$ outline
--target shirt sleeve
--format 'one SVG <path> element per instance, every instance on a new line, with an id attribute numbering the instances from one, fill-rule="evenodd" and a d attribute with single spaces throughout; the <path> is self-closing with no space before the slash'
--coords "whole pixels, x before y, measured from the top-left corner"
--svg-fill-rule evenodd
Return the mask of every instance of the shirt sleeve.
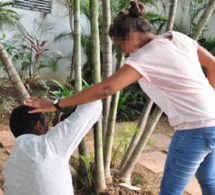
<path id="1" fill-rule="evenodd" d="M 70 157 L 81 141 L 88 132 L 96 122 L 100 119 L 102 111 L 102 103 L 99 99 L 98 101 L 92 102 L 87 104 L 79 105 L 74 113 L 73 113 L 66 119 L 62 122 L 61 122 L 54 127 L 46 134 L 45 139 L 52 152 L 57 154 L 55 155 L 60 155 L 68 157 Z"/>
<path id="2" fill-rule="evenodd" d="M 197 51 L 198 49 L 198 45 L 199 45 L 197 41 L 189 37 L 189 38 L 191 42 L 195 48 Z"/>
<path id="3" fill-rule="evenodd" d="M 142 78 L 140 80 L 144 82 L 151 82 L 150 79 L 144 70 L 142 66 L 141 66 L 139 61 L 140 57 L 139 58 L 138 54 L 134 54 L 128 58 L 125 62 L 125 64 L 130 66 L 140 73 L 142 76 Z"/>

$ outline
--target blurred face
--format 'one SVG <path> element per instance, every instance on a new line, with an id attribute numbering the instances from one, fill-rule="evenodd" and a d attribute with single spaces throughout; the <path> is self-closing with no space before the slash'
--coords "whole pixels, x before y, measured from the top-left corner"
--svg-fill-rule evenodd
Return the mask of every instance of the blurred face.
<path id="1" fill-rule="evenodd" d="M 44 132 L 44 134 L 48 132 L 49 128 L 49 119 L 47 114 L 43 113 L 41 115 L 40 123 L 41 122 Z"/>
<path id="2" fill-rule="evenodd" d="M 38 135 L 42 135 L 47 133 L 49 129 L 49 119 L 47 115 L 43 113 L 40 115 L 40 120 L 38 121 L 37 122 L 34 127 L 33 134 Z"/>
<path id="3" fill-rule="evenodd" d="M 140 44 L 139 33 L 137 32 L 129 32 L 128 34 L 127 32 L 126 38 L 122 39 L 124 38 L 118 37 L 114 37 L 112 38 L 114 46 L 115 45 L 116 45 L 120 46 L 122 54 L 123 53 L 133 53 L 141 47 L 140 45 L 142 44 Z"/>

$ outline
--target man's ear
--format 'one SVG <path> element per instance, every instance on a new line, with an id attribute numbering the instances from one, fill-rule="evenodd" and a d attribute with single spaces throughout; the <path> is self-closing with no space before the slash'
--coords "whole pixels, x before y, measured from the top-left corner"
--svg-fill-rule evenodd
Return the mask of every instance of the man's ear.
<path id="1" fill-rule="evenodd" d="M 40 135 L 44 134 L 43 126 L 42 125 L 40 121 L 37 121 L 34 127 L 35 131 L 37 135 Z"/>

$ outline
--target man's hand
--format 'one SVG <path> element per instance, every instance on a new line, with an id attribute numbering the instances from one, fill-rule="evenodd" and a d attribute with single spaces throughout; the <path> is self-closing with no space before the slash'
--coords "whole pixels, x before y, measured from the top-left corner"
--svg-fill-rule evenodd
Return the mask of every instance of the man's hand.
<path id="1" fill-rule="evenodd" d="M 52 112 L 56 111 L 56 109 L 54 105 L 53 104 L 53 100 L 46 98 L 43 100 L 40 99 L 35 97 L 30 97 L 29 99 L 24 101 L 24 105 L 36 108 L 36 109 L 29 112 L 30 113 L 45 112 Z"/>

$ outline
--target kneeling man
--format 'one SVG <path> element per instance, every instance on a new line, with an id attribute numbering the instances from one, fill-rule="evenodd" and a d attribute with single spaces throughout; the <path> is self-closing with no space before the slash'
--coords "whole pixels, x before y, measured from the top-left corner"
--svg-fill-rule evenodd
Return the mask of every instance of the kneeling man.
<path id="1" fill-rule="evenodd" d="M 102 109 L 102 105 L 101 100 L 78 106 L 75 112 L 62 122 L 59 123 L 48 131 L 48 125 L 47 116 L 43 113 L 29 114 L 28 112 L 34 108 L 25 106 L 21 106 L 13 110 L 10 120 L 10 128 L 16 139 L 12 152 L 5 165 L 3 170 L 3 174 L 5 179 L 4 185 L 5 195 L 73 195 L 72 179 L 69 166 L 69 161 L 70 157 L 83 138 L 97 121 L 98 121 L 101 116 Z"/>

